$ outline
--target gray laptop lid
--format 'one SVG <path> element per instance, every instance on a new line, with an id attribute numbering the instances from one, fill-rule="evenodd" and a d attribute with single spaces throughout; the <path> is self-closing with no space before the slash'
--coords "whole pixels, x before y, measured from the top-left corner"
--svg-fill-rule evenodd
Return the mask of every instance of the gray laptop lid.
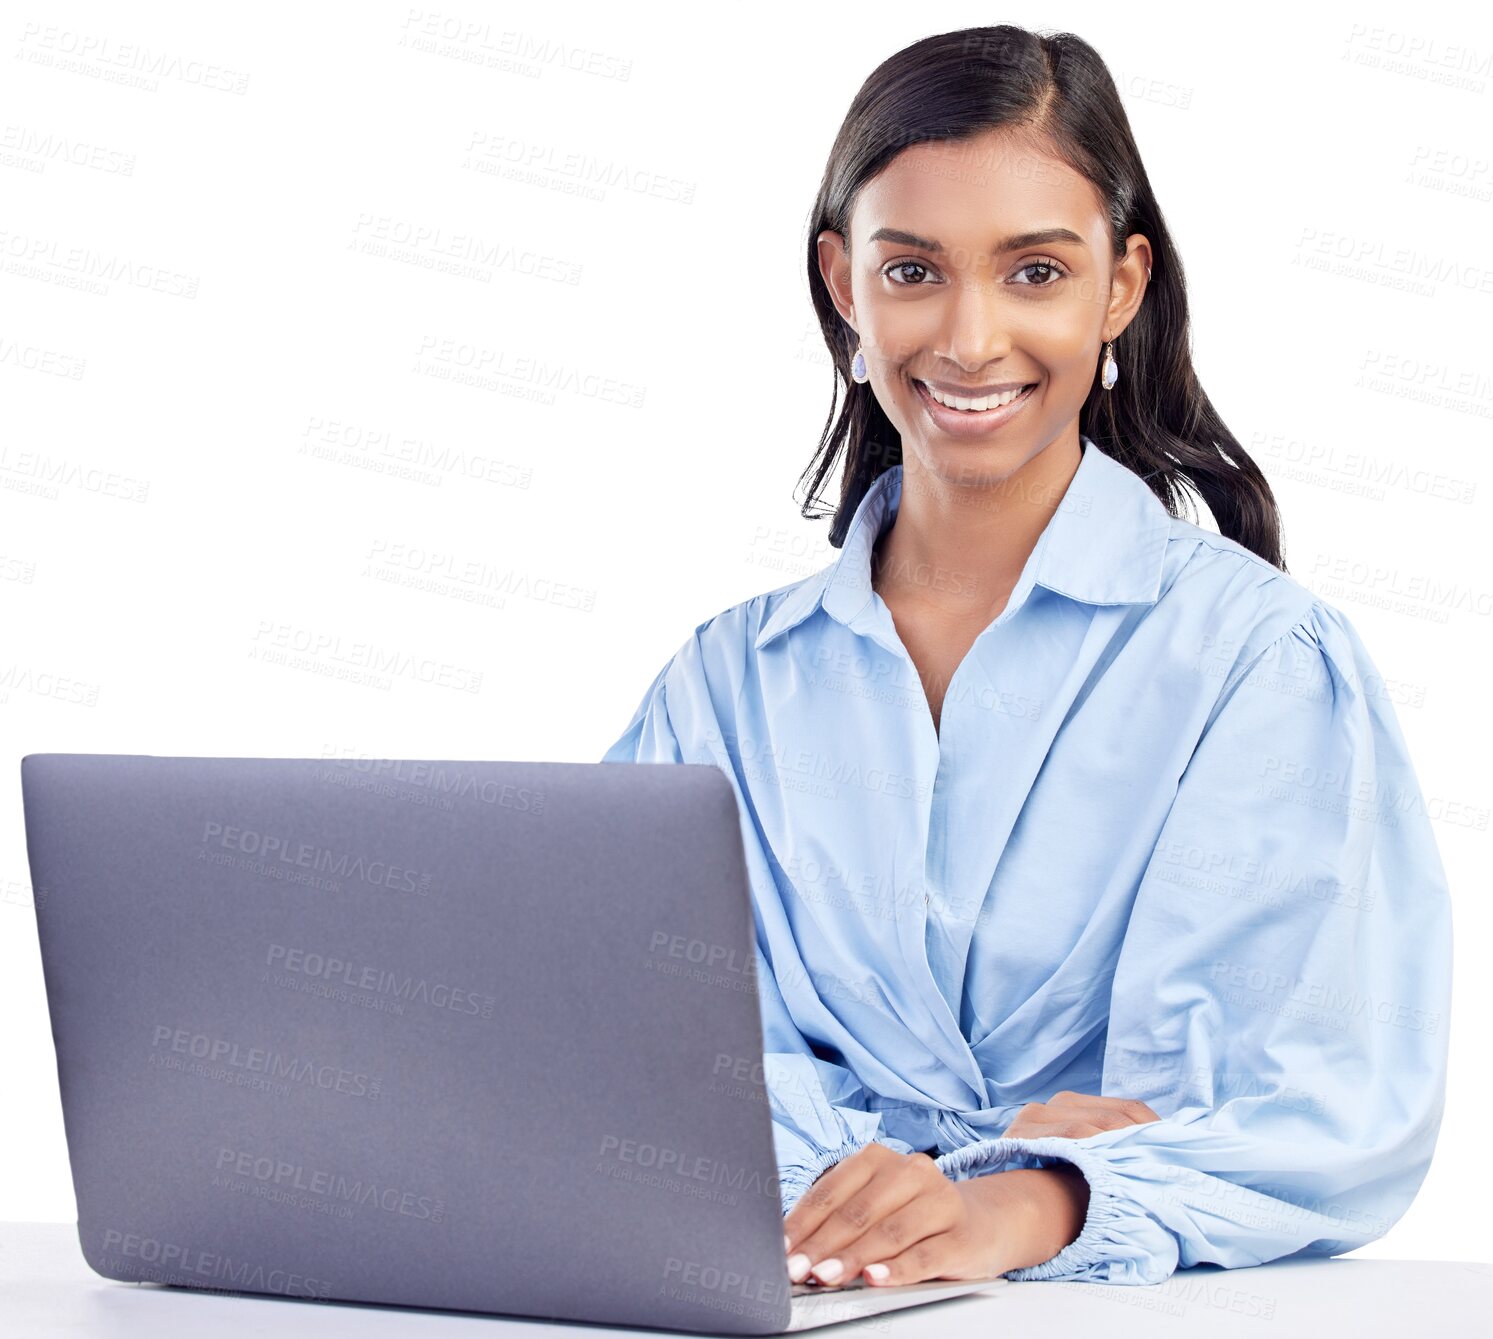
<path id="1" fill-rule="evenodd" d="M 26 832 L 83 1253 L 95 1271 L 114 1279 L 747 1334 L 781 1332 L 791 1313 L 751 954 L 751 912 L 734 793 L 714 766 L 179 758 L 40 753 L 22 759 Z"/>

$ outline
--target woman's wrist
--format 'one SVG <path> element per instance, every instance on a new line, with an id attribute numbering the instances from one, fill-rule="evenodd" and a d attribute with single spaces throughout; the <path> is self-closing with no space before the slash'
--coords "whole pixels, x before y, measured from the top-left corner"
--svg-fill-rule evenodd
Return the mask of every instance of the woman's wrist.
<path id="1" fill-rule="evenodd" d="M 991 1206 L 1000 1225 L 1003 1240 L 1001 1272 L 1046 1263 L 1080 1235 L 1087 1217 L 1089 1190 L 1086 1178 L 1072 1163 L 1064 1163 L 1052 1168 L 1015 1170 L 985 1174 L 959 1183 L 961 1189 Z"/>

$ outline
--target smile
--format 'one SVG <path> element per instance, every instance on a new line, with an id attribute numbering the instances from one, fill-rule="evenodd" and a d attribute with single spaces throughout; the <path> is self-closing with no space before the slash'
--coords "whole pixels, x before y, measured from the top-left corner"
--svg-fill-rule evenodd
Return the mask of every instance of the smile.
<path id="1" fill-rule="evenodd" d="M 1017 388 L 998 394 L 994 394 L 974 399 L 946 393 L 927 383 L 919 383 L 935 401 L 950 408 L 964 412 L 982 412 L 1009 404 L 1033 388 L 1032 385 Z"/>
<path id="2" fill-rule="evenodd" d="M 1001 428 L 1020 414 L 1032 398 L 1038 382 L 1022 388 L 978 398 L 960 397 L 936 390 L 923 381 L 914 379 L 913 385 L 926 414 L 936 428 L 948 436 L 968 438 L 982 437 Z"/>

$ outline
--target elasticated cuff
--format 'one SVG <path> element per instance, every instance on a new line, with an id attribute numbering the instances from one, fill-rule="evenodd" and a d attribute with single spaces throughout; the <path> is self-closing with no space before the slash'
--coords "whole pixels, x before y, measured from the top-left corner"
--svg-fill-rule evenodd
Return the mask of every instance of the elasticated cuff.
<path id="1" fill-rule="evenodd" d="M 795 1207 L 799 1199 L 822 1173 L 875 1140 L 863 1139 L 836 1148 L 827 1150 L 811 1161 L 793 1166 L 782 1171 L 779 1179 L 780 1192 L 784 1218 Z"/>
<path id="2" fill-rule="evenodd" d="M 1047 1262 L 1006 1271 L 1003 1277 L 1015 1281 L 1070 1280 L 1097 1282 L 1153 1283 L 1161 1280 L 1133 1276 L 1111 1277 L 1113 1263 L 1127 1258 L 1130 1248 L 1122 1227 L 1132 1212 L 1120 1197 L 1118 1179 L 1096 1155 L 1073 1140 L 1059 1137 L 999 1138 L 980 1141 L 939 1157 L 936 1162 L 949 1178 L 956 1181 L 1007 1170 L 1044 1168 L 1059 1160 L 1074 1164 L 1089 1182 L 1089 1198 L 1086 1218 L 1081 1234 Z"/>

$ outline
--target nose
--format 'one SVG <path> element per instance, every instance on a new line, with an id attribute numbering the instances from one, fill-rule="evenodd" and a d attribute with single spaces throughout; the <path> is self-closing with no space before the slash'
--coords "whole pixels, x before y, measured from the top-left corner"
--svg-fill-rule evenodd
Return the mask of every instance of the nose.
<path id="1" fill-rule="evenodd" d="M 938 353 L 959 367 L 966 376 L 974 377 L 980 370 L 1006 357 L 1012 350 L 1011 297 L 987 265 L 955 279 L 946 309 Z"/>

